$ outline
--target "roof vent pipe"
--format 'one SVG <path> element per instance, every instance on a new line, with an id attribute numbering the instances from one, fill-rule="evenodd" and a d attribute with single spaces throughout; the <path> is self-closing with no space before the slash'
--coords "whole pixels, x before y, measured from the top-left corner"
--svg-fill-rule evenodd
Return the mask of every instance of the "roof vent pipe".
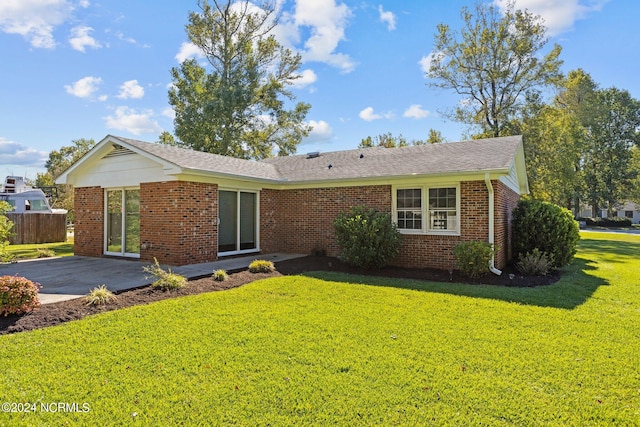
<path id="1" fill-rule="evenodd" d="M 485 182 L 488 192 L 488 202 L 489 206 L 488 221 L 488 241 L 494 248 L 494 216 L 495 212 L 494 199 L 494 190 L 488 173 L 485 173 Z M 495 267 L 495 258 L 493 254 L 489 262 L 489 270 L 494 274 L 499 275 L 503 272 Z"/>

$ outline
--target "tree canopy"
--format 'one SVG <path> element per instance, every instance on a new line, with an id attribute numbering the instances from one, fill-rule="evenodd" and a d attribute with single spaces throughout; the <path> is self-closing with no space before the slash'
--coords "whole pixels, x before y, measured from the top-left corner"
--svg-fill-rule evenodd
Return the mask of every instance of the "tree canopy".
<path id="1" fill-rule="evenodd" d="M 45 164 L 46 172 L 37 174 L 35 185 L 39 187 L 54 186 L 56 178 L 91 149 L 97 143 L 92 139 L 81 138 L 72 141 L 71 145 L 62 147 L 58 150 L 54 150 L 49 153 L 49 157 Z M 52 207 L 66 209 L 69 211 L 72 221 L 74 200 L 73 193 L 73 189 L 68 185 L 57 185 L 57 196 L 51 200 Z"/>
<path id="2" fill-rule="evenodd" d="M 539 58 L 547 42 L 546 29 L 541 18 L 527 11 L 514 10 L 514 2 L 510 1 L 502 12 L 496 5 L 477 2 L 474 13 L 464 6 L 460 13 L 465 24 L 459 33 L 444 23 L 438 25 L 435 37 L 435 49 L 427 76 L 433 80 L 429 85 L 435 88 L 452 90 L 463 97 L 453 113 L 446 114 L 454 120 L 481 127 L 486 136 L 505 136 L 504 127 L 521 109 L 527 93 L 536 92 L 545 86 L 557 84 L 561 79 L 560 67 L 562 62 L 559 58 L 562 48 L 556 44 L 543 58 Z"/>
<path id="3" fill-rule="evenodd" d="M 302 138 L 309 134 L 310 128 L 304 120 L 311 105 L 299 102 L 288 109 L 296 98 L 289 88 L 299 76 L 301 57 L 279 44 L 271 33 L 277 22 L 274 3 L 265 2 L 259 7 L 249 2 L 213 1 L 202 0 L 198 3 L 201 11 L 190 13 L 186 31 L 190 41 L 201 50 L 211 68 L 210 73 L 194 59 L 189 59 L 171 70 L 173 85 L 169 92 L 169 102 L 175 110 L 175 133 L 181 145 L 197 150 L 236 157 L 260 159 L 273 156 L 274 149 L 280 156 L 294 153 Z M 160 140 L 168 140 L 166 136 Z"/>

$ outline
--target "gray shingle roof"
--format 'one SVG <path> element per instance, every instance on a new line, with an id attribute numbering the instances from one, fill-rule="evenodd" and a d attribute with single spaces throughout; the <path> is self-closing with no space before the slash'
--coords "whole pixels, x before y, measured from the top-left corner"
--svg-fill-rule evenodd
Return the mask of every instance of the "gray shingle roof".
<path id="1" fill-rule="evenodd" d="M 322 153 L 317 157 L 310 158 L 306 155 L 270 158 L 260 161 L 245 160 L 169 146 L 116 137 L 123 142 L 182 168 L 207 172 L 279 182 L 304 182 L 344 180 L 381 177 L 405 177 L 419 175 L 443 175 L 469 172 L 508 171 L 514 162 L 518 147 L 522 139 L 521 135 L 470 141 L 386 149 L 379 147 Z"/>

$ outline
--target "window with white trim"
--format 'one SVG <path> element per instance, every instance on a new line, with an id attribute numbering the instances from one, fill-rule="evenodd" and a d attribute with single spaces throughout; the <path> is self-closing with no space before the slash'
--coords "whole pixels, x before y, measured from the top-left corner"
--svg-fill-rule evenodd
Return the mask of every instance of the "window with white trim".
<path id="1" fill-rule="evenodd" d="M 403 232 L 408 233 L 459 234 L 459 186 L 443 186 L 441 187 L 421 187 L 399 188 L 395 189 L 395 218 L 398 229 Z"/>

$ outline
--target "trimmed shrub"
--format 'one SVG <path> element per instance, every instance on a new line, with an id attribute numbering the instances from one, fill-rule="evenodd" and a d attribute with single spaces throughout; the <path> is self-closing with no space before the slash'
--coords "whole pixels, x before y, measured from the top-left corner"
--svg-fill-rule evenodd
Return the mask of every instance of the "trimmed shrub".
<path id="1" fill-rule="evenodd" d="M 337 243 L 341 251 L 341 259 L 350 264 L 368 269 L 382 267 L 399 253 L 401 239 L 401 235 L 398 230 L 390 215 L 362 206 L 356 206 L 347 213 L 341 213 L 334 222 Z"/>
<path id="2" fill-rule="evenodd" d="M 0 276 L 0 315 L 8 316 L 10 314 L 16 314 L 21 315 L 32 311 L 41 306 L 38 296 L 38 291 L 42 286 L 23 277 L 17 276 Z"/>
<path id="3" fill-rule="evenodd" d="M 173 273 L 169 268 L 168 271 L 164 271 L 159 264 L 155 256 L 153 265 L 143 267 L 143 271 L 149 274 L 157 279 L 150 285 L 154 288 L 160 289 L 164 291 L 169 290 L 176 290 L 186 286 L 187 280 L 184 276 Z"/>
<path id="4" fill-rule="evenodd" d="M 587 226 L 612 227 L 632 227 L 632 219 L 625 217 L 612 217 L 604 218 L 596 217 L 594 218 L 585 218 L 583 219 L 586 223 Z"/>
<path id="5" fill-rule="evenodd" d="M 512 229 L 512 244 L 514 255 L 516 259 L 536 249 L 547 254 L 552 261 L 554 268 L 560 268 L 570 263 L 575 255 L 577 243 L 579 239 L 579 227 L 569 210 L 548 202 L 521 199 L 513 212 Z"/>
<path id="6" fill-rule="evenodd" d="M 269 273 L 275 271 L 275 266 L 273 262 L 265 260 L 255 260 L 249 264 L 249 271 L 253 273 Z"/>
<path id="7" fill-rule="evenodd" d="M 47 248 L 38 248 L 36 252 L 37 252 L 37 258 L 45 258 L 57 256 L 54 250 Z"/>
<path id="8" fill-rule="evenodd" d="M 93 288 L 85 298 L 86 305 L 98 306 L 96 305 L 103 305 L 111 302 L 117 300 L 117 297 L 110 291 L 109 291 L 104 284 L 99 287 Z"/>
<path id="9" fill-rule="evenodd" d="M 525 255 L 521 255 L 519 260 L 516 264 L 516 268 L 523 274 L 529 276 L 543 276 L 553 269 L 553 257 L 548 255 L 536 248 L 533 251 L 529 252 Z"/>
<path id="10" fill-rule="evenodd" d="M 493 245 L 487 242 L 481 241 L 466 241 L 460 243 L 454 247 L 453 251 L 456 259 L 456 264 L 465 275 L 471 278 L 476 278 L 484 275 L 489 272 L 489 264 L 494 252 Z"/>
<path id="11" fill-rule="evenodd" d="M 226 271 L 222 269 L 219 269 L 214 271 L 212 276 L 215 281 L 226 281 L 228 278 L 229 277 Z"/>

